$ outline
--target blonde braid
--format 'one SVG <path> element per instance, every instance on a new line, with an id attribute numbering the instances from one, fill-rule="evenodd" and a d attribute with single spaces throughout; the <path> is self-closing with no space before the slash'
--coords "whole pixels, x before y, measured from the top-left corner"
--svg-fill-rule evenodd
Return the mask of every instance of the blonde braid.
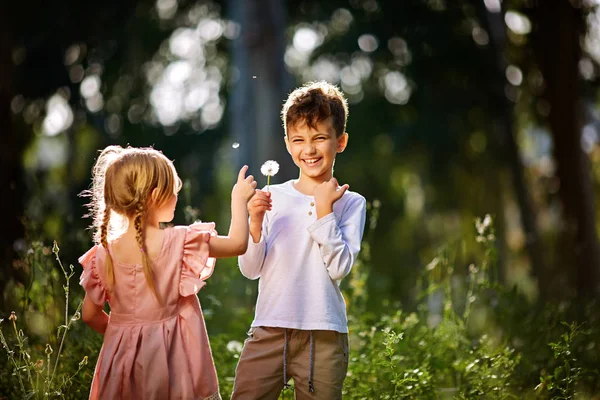
<path id="1" fill-rule="evenodd" d="M 108 256 L 105 261 L 106 275 L 106 279 L 109 292 L 112 291 L 114 284 L 115 279 L 114 275 L 114 271 L 112 259 L 108 246 L 108 234 L 111 214 L 111 210 L 107 205 L 103 213 L 102 223 L 100 227 L 100 241 L 106 252 Z"/>
<path id="2" fill-rule="evenodd" d="M 143 270 L 148 286 L 160 304 L 161 300 L 156 289 L 151 262 L 147 254 L 145 246 L 143 223 L 145 215 L 145 211 L 143 203 L 141 201 L 136 204 L 135 210 L 134 225 L 136 232 L 136 239 L 142 255 L 142 260 Z"/>

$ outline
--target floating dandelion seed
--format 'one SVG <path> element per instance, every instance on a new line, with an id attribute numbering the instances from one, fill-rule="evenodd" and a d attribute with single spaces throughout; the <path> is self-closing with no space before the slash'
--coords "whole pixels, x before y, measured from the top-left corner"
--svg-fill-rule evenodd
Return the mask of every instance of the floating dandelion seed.
<path id="1" fill-rule="evenodd" d="M 276 161 L 272 160 L 267 160 L 261 167 L 261 173 L 266 176 L 267 176 L 267 190 L 269 190 L 270 181 L 270 177 L 275 175 L 278 173 L 279 169 L 279 165 Z"/>
<path id="2" fill-rule="evenodd" d="M 234 149 L 235 149 L 239 148 L 240 144 L 238 142 L 234 142 L 231 147 Z"/>
<path id="3" fill-rule="evenodd" d="M 253 75 L 252 78 L 255 79 L 258 77 L 255 75 Z"/>

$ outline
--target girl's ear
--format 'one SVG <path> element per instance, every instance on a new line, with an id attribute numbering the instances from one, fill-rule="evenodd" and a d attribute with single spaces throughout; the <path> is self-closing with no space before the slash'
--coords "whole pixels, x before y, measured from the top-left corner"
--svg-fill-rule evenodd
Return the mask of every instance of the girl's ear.
<path id="1" fill-rule="evenodd" d="M 158 193 L 158 189 L 156 188 L 152 189 L 152 190 L 148 199 L 150 205 L 155 205 L 157 202 Z"/>
<path id="2" fill-rule="evenodd" d="M 348 143 L 349 136 L 348 133 L 344 132 L 343 134 L 338 137 L 337 138 L 337 150 L 336 148 L 337 153 L 340 153 L 344 151 Z"/>

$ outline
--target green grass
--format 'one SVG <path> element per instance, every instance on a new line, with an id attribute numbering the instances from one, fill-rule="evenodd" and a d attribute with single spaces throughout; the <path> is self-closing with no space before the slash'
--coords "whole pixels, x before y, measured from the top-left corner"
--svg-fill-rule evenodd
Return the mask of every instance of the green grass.
<path id="1" fill-rule="evenodd" d="M 600 397 L 600 350 L 596 339 L 600 337 L 600 322 L 596 304 L 581 306 L 575 302 L 543 305 L 531 303 L 517 288 L 503 286 L 496 281 L 495 238 L 491 219 L 487 218 L 476 223 L 477 237 L 475 243 L 448 244 L 425 269 L 417 284 L 420 290 L 416 309 L 407 312 L 400 304 L 387 305 L 383 312 L 374 313 L 366 308 L 369 293 L 365 290 L 370 263 L 368 233 L 361 257 L 344 287 L 349 313 L 350 364 L 344 388 L 344 399 L 591 399 Z M 64 268 L 55 245 L 52 252 L 63 276 L 64 308 L 58 327 L 45 338 L 26 332 L 32 330 L 29 318 L 28 313 L 40 314 L 30 293 L 23 315 L 8 316 L 0 325 L 5 362 L 0 363 L 0 398 L 87 398 L 94 366 L 102 339 L 79 320 L 79 299 L 70 299 L 70 282 L 74 267 Z M 230 398 L 235 370 L 244 338 L 242 333 L 226 331 L 210 338 L 223 398 Z M 466 245 L 473 247 L 480 256 L 467 266 L 460 266 L 457 255 Z M 51 253 L 30 257 L 30 270 L 46 269 Z M 280 398 L 293 398 L 292 390 L 286 390 Z M 32 246 L 34 252 L 44 253 L 42 246 Z M 584 315 L 577 323 L 570 315 Z M 41 297 L 40 303 L 48 302 L 47 298 Z M 70 302 L 74 311 L 69 311 Z"/>

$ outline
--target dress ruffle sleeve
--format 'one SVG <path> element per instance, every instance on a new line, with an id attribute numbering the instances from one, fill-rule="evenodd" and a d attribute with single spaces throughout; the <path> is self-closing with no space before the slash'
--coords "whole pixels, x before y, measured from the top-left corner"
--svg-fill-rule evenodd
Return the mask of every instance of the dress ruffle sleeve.
<path id="1" fill-rule="evenodd" d="M 209 245 L 210 237 L 217 235 L 214 223 L 196 223 L 187 227 L 183 249 L 183 253 L 181 277 L 179 288 L 180 295 L 185 297 L 196 293 L 207 284 L 203 282 L 211 276 L 215 265 L 215 258 L 209 257 Z"/>
<path id="2" fill-rule="evenodd" d="M 101 279 L 100 278 L 96 265 L 96 261 L 99 245 L 96 245 L 89 250 L 77 260 L 83 267 L 83 271 L 80 277 L 80 284 L 84 289 L 89 298 L 93 301 L 93 303 L 102 307 L 108 298 L 107 292 Z"/>

